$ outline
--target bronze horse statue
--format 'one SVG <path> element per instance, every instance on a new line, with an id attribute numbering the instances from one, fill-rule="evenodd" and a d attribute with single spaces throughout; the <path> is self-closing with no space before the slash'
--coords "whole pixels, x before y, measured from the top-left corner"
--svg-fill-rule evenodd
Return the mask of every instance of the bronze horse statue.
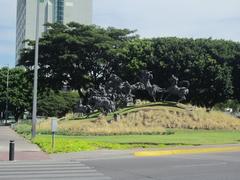
<path id="1" fill-rule="evenodd" d="M 156 95 L 157 93 L 161 93 L 165 92 L 165 89 L 161 88 L 157 85 L 155 84 L 151 84 L 151 80 L 153 79 L 153 75 L 151 71 L 149 71 L 143 70 L 141 73 L 141 81 L 145 87 L 145 89 L 152 98 L 153 98 L 154 102 L 156 102 Z"/>
<path id="2" fill-rule="evenodd" d="M 174 95 L 178 97 L 179 98 L 178 102 L 180 102 L 186 100 L 186 96 L 189 94 L 189 90 L 188 88 L 190 85 L 189 81 L 185 81 L 185 80 L 180 82 L 179 84 L 185 84 L 185 86 L 180 86 L 179 88 L 178 83 L 178 78 L 176 76 L 172 75 L 171 80 L 171 85 L 170 87 L 166 89 L 165 93 L 167 93 L 167 95 L 164 100 L 167 100 L 170 96 Z"/>

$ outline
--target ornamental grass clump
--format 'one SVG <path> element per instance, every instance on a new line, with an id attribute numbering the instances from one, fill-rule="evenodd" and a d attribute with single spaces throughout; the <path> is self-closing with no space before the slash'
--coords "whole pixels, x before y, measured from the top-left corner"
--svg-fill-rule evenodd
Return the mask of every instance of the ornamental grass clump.
<path id="1" fill-rule="evenodd" d="M 102 115 L 95 118 L 80 120 L 69 120 L 67 119 L 59 121 L 58 126 L 59 124 L 58 132 L 59 134 L 70 135 L 107 135 L 140 134 L 162 134 L 166 133 L 166 129 L 194 129 L 217 130 L 240 130 L 240 121 L 236 118 L 228 114 L 218 111 L 213 111 L 207 112 L 205 108 L 201 108 L 188 105 L 181 105 L 169 106 L 163 106 L 159 105 L 138 107 L 132 108 L 127 111 L 120 111 L 117 118 L 113 118 L 113 115 L 104 116 Z M 44 133 L 50 132 L 50 120 L 46 120 L 38 123 L 38 131 Z"/>

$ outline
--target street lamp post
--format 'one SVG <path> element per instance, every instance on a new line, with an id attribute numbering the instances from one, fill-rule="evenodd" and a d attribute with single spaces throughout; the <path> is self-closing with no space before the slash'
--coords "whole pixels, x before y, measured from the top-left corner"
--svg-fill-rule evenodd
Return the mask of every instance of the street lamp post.
<path id="1" fill-rule="evenodd" d="M 7 72 L 6 87 L 6 99 L 5 114 L 5 124 L 7 124 L 8 116 L 8 105 L 9 91 L 8 93 L 9 89 L 9 64 L 7 67 Z"/>
<path id="2" fill-rule="evenodd" d="M 38 79 L 38 63 L 39 45 L 39 13 L 40 5 L 39 0 L 37 0 L 37 6 L 36 23 L 36 27 L 35 44 L 35 54 L 34 71 L 34 79 L 33 96 L 33 103 L 32 120 L 32 140 L 36 135 L 36 131 L 37 113 L 37 97 Z"/>

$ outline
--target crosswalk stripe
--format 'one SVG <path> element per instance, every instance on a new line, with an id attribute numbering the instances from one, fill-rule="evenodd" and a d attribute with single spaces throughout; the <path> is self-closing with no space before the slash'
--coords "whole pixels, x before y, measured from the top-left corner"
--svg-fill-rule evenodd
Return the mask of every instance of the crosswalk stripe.
<path id="1" fill-rule="evenodd" d="M 29 168 L 37 166 L 38 167 L 50 167 L 48 168 L 55 167 L 67 167 L 65 168 L 70 167 L 77 167 L 75 166 L 80 167 L 85 167 L 81 164 L 77 165 L 74 164 L 74 165 L 69 164 L 65 165 L 64 164 L 62 165 L 56 164 L 58 165 L 50 164 L 45 164 L 47 165 L 42 164 L 40 165 L 10 165 L 0 166 L 0 170 L 2 168 L 10 168 L 8 167 L 15 168 L 20 168 L 18 167 L 22 168 L 21 167 L 25 168 Z"/>
<path id="2" fill-rule="evenodd" d="M 51 161 L 48 161 L 44 162 L 0 162 L 0 180 L 21 180 L 25 179 L 38 180 L 53 180 L 58 179 L 63 180 L 61 179 L 72 180 L 109 180 L 112 178 L 106 176 L 95 169 L 91 167 L 89 167 L 79 162 L 73 162 L 69 161 L 63 162 Z"/>
<path id="3" fill-rule="evenodd" d="M 111 180 L 111 178 L 105 177 L 61 177 L 55 178 L 57 177 L 52 177 L 45 179 L 47 178 L 28 178 L 28 179 L 26 178 L 12 177 L 14 178 L 4 178 L 2 179 L 1 177 L 1 180 L 25 180 L 25 179 L 29 180 L 27 179 L 31 180 L 29 179 L 33 180 Z"/>
<path id="4" fill-rule="evenodd" d="M 36 167 L 28 167 L 27 169 L 32 171 L 47 171 L 45 170 L 49 171 L 62 170 L 66 170 L 66 168 L 64 167 L 50 167 L 52 168 L 47 167 L 43 167 L 40 169 Z M 71 170 L 87 170 L 92 169 L 91 167 L 71 167 Z M 10 170 L 9 167 L 5 168 L 1 168 L 0 170 L 0 174 L 2 172 L 13 171 L 12 168 Z M 19 168 L 15 169 L 15 173 L 17 171 L 25 171 L 26 169 L 26 168 L 18 167 Z"/>
<path id="5" fill-rule="evenodd" d="M 13 171 L 7 172 L 1 172 L 0 174 L 1 176 L 8 175 L 22 175 L 20 174 L 27 175 L 40 174 L 44 173 L 45 174 L 59 174 L 74 173 L 94 173 L 98 171 L 92 169 L 88 170 L 74 170 L 68 169 L 70 170 L 61 170 L 63 171 L 58 170 L 52 171 L 53 170 L 47 171 L 48 170 L 41 171 L 35 170 L 37 171 L 31 171 L 25 172 L 27 171 L 20 171 L 22 172 L 17 171 L 11 172 Z"/>
<path id="6" fill-rule="evenodd" d="M 19 165 L 17 166 L 22 165 L 32 165 L 30 166 L 35 165 L 39 165 L 37 166 L 44 165 L 64 165 L 62 164 L 67 165 L 82 165 L 82 164 L 76 161 L 72 161 L 74 162 L 70 161 L 65 162 L 59 161 L 61 162 L 55 161 L 49 161 L 48 160 L 44 161 L 33 162 L 27 161 L 15 161 L 11 162 L 7 161 L 3 161 L 1 162 L 0 160 L 0 167 L 2 166 L 11 165 L 9 166 Z"/>

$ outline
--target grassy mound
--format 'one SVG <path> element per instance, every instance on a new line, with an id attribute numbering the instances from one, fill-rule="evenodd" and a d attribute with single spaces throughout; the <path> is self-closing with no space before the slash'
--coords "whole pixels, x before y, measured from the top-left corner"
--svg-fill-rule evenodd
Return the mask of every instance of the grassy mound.
<path id="1" fill-rule="evenodd" d="M 72 117 L 67 117 L 63 120 L 59 120 L 59 134 L 68 135 L 110 135 L 133 134 L 168 134 L 170 128 L 185 129 L 194 129 L 217 130 L 240 130 L 240 120 L 232 116 L 219 111 L 213 111 L 207 112 L 205 108 L 200 108 L 189 105 L 178 104 L 174 103 L 150 103 L 152 104 L 139 105 L 126 108 L 122 109 L 115 113 L 117 114 L 117 118 L 114 118 L 114 114 L 110 114 L 107 116 L 102 116 L 97 113 L 94 113 L 89 116 L 89 118 L 83 118 L 75 119 Z M 38 131 L 42 133 L 50 133 L 50 120 L 45 120 L 38 124 Z"/>

